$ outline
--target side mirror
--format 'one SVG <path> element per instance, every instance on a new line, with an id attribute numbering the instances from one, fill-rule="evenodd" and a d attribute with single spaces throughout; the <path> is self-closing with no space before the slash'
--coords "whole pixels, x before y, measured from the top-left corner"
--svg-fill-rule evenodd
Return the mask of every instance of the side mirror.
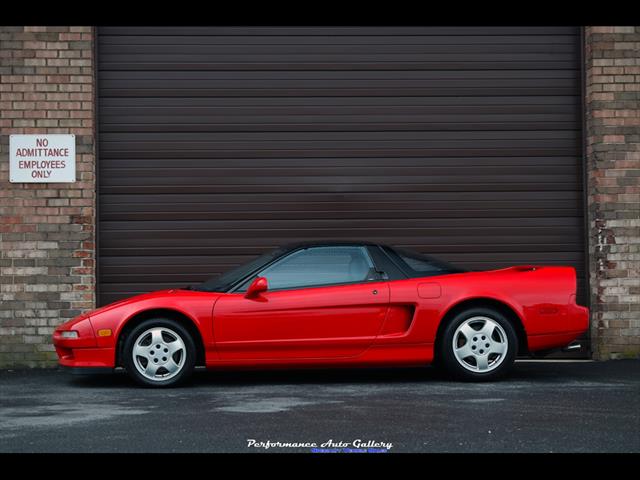
<path id="1" fill-rule="evenodd" d="M 268 290 L 268 283 L 267 278 L 263 277 L 257 277 L 251 284 L 246 291 L 245 298 L 250 298 L 258 296 L 259 294 Z"/>

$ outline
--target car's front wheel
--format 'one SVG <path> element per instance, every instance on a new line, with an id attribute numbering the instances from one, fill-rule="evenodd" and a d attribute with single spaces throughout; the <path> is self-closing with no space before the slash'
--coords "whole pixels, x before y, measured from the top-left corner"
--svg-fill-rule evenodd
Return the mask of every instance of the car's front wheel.
<path id="1" fill-rule="evenodd" d="M 123 352 L 123 362 L 128 375 L 138 383 L 145 386 L 162 387 L 174 386 L 186 380 L 194 370 L 196 351 L 195 345 L 189 332 L 179 323 L 170 319 L 149 319 L 139 324 L 130 331 L 125 340 Z"/>
<path id="2" fill-rule="evenodd" d="M 478 381 L 494 380 L 506 374 L 513 365 L 517 354 L 518 344 L 516 332 L 509 320 L 499 312 L 489 308 L 472 308 L 458 314 L 447 324 L 439 346 L 440 358 L 444 367 L 456 377 L 463 380 Z"/>

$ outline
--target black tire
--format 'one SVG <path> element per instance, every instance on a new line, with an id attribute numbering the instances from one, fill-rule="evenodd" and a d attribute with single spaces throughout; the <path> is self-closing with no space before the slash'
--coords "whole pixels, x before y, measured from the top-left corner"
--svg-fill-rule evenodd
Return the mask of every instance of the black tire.
<path id="1" fill-rule="evenodd" d="M 438 344 L 439 363 L 449 373 L 456 378 L 465 381 L 492 381 L 502 377 L 512 368 L 516 358 L 518 349 L 518 337 L 512 324 L 502 313 L 490 308 L 476 307 L 463 311 L 451 319 L 446 326 Z M 500 325 L 506 335 L 507 350 L 502 359 L 493 369 L 485 372 L 472 371 L 468 367 L 464 367 L 456 357 L 453 344 L 454 335 L 456 331 L 464 322 L 474 317 L 487 317 Z"/>
<path id="2" fill-rule="evenodd" d="M 124 346 L 122 351 L 123 355 L 122 363 L 127 373 L 134 381 L 140 385 L 148 387 L 171 387 L 176 386 L 186 381 L 193 372 L 196 360 L 196 348 L 192 337 L 188 331 L 179 323 L 174 320 L 165 318 L 156 318 L 146 320 L 135 327 L 128 333 L 124 341 Z M 165 328 L 175 333 L 184 344 L 184 352 L 185 358 L 179 371 L 169 378 L 165 379 L 158 378 L 153 380 L 146 377 L 139 371 L 134 362 L 133 350 L 136 342 L 141 335 L 150 329 L 158 327 Z M 178 353 L 176 357 L 181 359 L 182 353 Z"/>

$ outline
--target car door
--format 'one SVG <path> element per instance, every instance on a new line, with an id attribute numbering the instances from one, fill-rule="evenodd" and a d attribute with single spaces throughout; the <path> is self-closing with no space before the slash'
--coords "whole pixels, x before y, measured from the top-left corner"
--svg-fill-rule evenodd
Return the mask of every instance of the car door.
<path id="1" fill-rule="evenodd" d="M 213 314 L 214 336 L 219 355 L 222 360 L 247 359 L 274 359 L 353 357 L 361 353 L 372 344 L 384 322 L 389 305 L 389 288 L 387 282 L 377 278 L 376 271 L 367 250 L 360 246 L 322 246 L 303 248 L 292 252 L 249 279 L 236 292 L 223 295 L 215 305 Z M 255 297 L 247 298 L 245 292 L 252 280 L 259 276 L 267 278 L 269 286 L 268 290 Z"/>

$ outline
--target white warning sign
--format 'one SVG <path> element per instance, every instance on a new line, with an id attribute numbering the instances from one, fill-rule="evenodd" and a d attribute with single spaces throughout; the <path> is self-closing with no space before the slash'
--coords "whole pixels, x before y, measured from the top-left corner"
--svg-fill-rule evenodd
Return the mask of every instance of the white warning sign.
<path id="1" fill-rule="evenodd" d="M 10 135 L 10 183 L 60 183 L 75 182 L 76 178 L 75 157 L 75 135 L 68 134 L 17 135 Z"/>

